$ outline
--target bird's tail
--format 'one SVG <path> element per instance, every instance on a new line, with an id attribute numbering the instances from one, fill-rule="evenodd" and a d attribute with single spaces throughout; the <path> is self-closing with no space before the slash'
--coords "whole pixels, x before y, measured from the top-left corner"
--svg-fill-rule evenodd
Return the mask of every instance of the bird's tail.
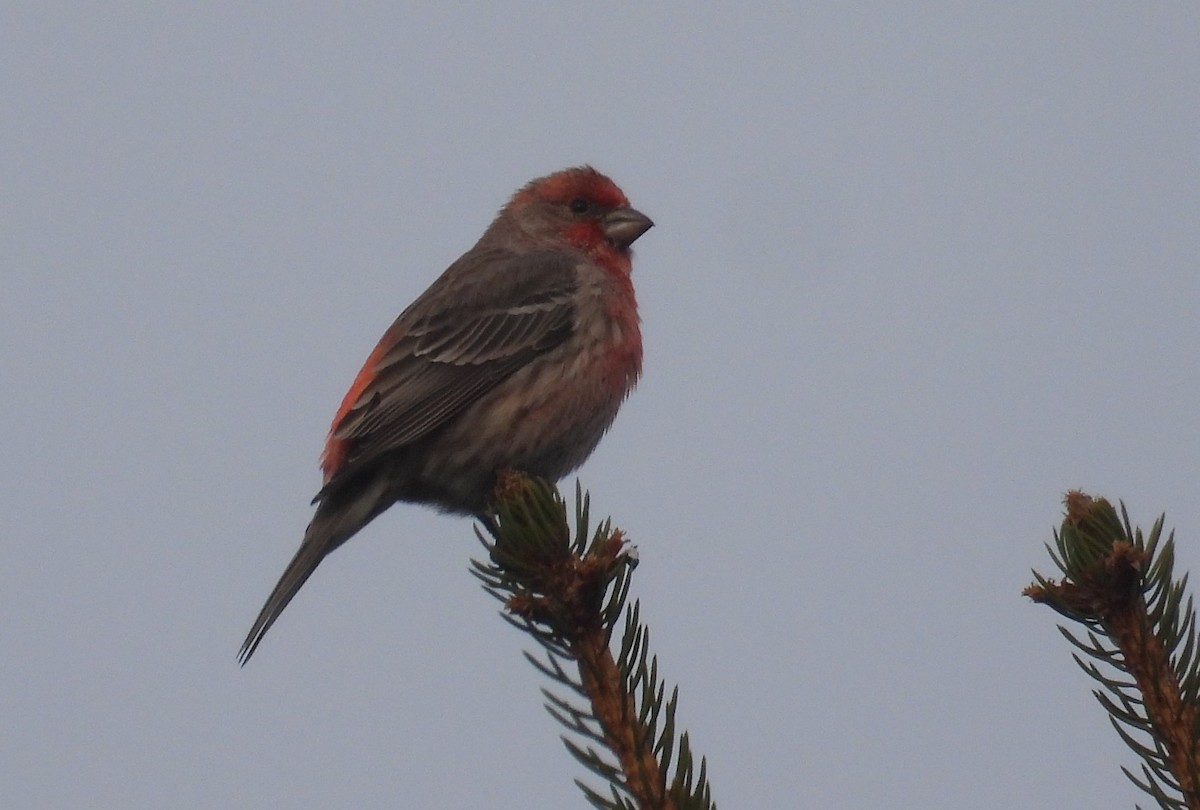
<path id="1" fill-rule="evenodd" d="M 316 513 L 306 530 L 303 541 L 262 608 L 240 649 L 238 660 L 243 667 L 252 656 L 266 633 L 324 558 L 391 505 L 392 500 L 386 497 L 385 476 L 378 476 L 364 486 L 344 489 L 340 492 L 322 492 Z"/>

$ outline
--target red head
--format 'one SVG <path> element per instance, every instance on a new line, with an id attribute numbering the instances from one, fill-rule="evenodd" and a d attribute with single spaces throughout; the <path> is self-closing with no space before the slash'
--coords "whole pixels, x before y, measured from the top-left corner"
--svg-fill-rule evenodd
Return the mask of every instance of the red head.
<path id="1" fill-rule="evenodd" d="M 631 207 L 624 193 L 607 177 L 589 166 L 566 169 L 532 181 L 516 193 L 492 226 L 506 230 L 513 225 L 527 236 L 550 247 L 565 241 L 572 246 L 585 252 L 608 268 L 628 274 L 630 270 L 630 245 L 653 225 L 650 219 Z"/>

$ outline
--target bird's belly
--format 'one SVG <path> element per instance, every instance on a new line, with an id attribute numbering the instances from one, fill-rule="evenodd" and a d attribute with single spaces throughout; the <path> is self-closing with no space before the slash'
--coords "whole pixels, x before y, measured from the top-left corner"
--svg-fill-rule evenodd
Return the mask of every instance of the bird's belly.
<path id="1" fill-rule="evenodd" d="M 576 347 L 561 347 L 513 374 L 468 408 L 431 439 L 430 451 L 420 454 L 425 461 L 419 475 L 421 489 L 443 492 L 443 506 L 454 511 L 480 512 L 491 494 L 498 471 L 513 470 L 556 481 L 579 467 L 593 451 L 613 421 L 621 403 L 636 380 L 641 358 L 630 356 L 629 362 L 614 362 L 613 345 L 595 345 L 582 352 Z"/>

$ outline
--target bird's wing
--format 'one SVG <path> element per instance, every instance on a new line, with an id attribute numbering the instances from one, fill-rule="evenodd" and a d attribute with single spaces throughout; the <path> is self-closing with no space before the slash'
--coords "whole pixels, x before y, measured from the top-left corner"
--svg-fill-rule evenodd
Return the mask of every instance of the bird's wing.
<path id="1" fill-rule="evenodd" d="M 474 266 L 465 279 L 450 270 L 396 320 L 350 391 L 358 394 L 345 402 L 331 430 L 330 443 L 340 443 L 341 459 L 326 475 L 340 477 L 384 454 L 417 440 L 442 425 L 506 377 L 566 339 L 574 328 L 577 255 L 548 252 L 516 256 L 471 256 Z"/>

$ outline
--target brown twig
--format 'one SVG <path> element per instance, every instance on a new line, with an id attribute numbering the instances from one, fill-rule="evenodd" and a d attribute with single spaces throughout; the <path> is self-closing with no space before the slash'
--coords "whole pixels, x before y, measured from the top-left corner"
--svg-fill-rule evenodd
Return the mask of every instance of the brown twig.
<path id="1" fill-rule="evenodd" d="M 553 626 L 578 664 L 581 683 L 603 732 L 604 740 L 617 759 L 625 778 L 624 785 L 642 810 L 674 810 L 674 802 L 665 787 L 666 780 L 661 763 L 654 756 L 653 746 L 645 744 L 649 731 L 640 721 L 634 699 L 627 689 L 628 684 L 612 654 L 602 618 L 603 599 L 615 566 L 624 564 L 619 559 L 624 543 L 620 532 L 616 531 L 586 558 L 568 557 L 547 568 L 548 574 L 540 583 L 543 592 L 536 596 L 521 595 L 508 600 L 507 607 L 515 614 L 525 619 Z"/>
<path id="2" fill-rule="evenodd" d="M 577 658 L 582 683 L 604 732 L 606 742 L 617 757 L 626 779 L 626 786 L 643 810 L 674 810 L 674 802 L 665 788 L 665 777 L 650 745 L 638 745 L 637 738 L 646 736 L 646 729 L 639 721 L 633 699 L 622 686 L 624 681 L 601 631 L 593 629 L 581 636 L 572 646 Z"/>
<path id="3" fill-rule="evenodd" d="M 593 531 L 588 528 L 588 500 L 578 488 L 574 532 L 568 523 L 565 502 L 549 483 L 515 473 L 501 475 L 490 510 L 479 518 L 493 543 L 480 536 L 489 554 L 489 562 L 473 561 L 474 571 L 489 592 L 504 602 L 511 620 L 544 647 L 546 659 L 528 658 L 541 672 L 587 701 L 580 705 L 545 690 L 547 710 L 571 732 L 563 741 L 579 762 L 607 781 L 614 794 L 608 798 L 580 782 L 580 787 L 595 806 L 611 808 L 635 805 L 642 810 L 715 809 L 703 759 L 697 765 L 686 734 L 675 735 L 676 692 L 664 701 L 665 688 L 657 676 L 657 661 L 649 655 L 645 626 L 638 621 L 637 605 L 626 606 L 631 573 L 637 562 L 622 533 L 605 522 Z M 610 647 L 614 626 L 623 614 L 626 623 L 618 655 Z M 579 675 L 569 672 L 567 660 L 574 661 Z M 573 737 L 597 744 L 580 746 Z"/>
<path id="4" fill-rule="evenodd" d="M 1188 808 L 1200 810 L 1200 772 L 1196 739 L 1196 707 L 1184 702 L 1179 678 L 1161 639 L 1156 635 L 1145 596 L 1144 576 L 1149 562 L 1146 552 L 1125 538 L 1112 541 L 1107 551 L 1061 582 L 1043 579 L 1023 592 L 1037 603 L 1049 604 L 1067 616 L 1080 622 L 1098 624 L 1121 653 L 1120 667 L 1132 675 L 1139 691 L 1152 733 L 1162 744 L 1168 764 Z M 1067 514 L 1063 529 L 1064 539 L 1068 529 L 1094 530 L 1115 513 L 1108 503 L 1073 491 L 1067 495 Z"/>

